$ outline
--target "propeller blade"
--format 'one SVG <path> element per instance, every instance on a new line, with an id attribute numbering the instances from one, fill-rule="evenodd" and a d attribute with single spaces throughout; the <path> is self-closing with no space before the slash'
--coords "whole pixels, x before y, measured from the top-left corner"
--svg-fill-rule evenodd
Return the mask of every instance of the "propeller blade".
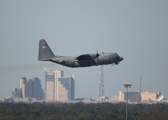
<path id="1" fill-rule="evenodd" d="M 99 55 L 98 50 L 95 50 L 98 52 L 96 53 L 98 58 Z"/>

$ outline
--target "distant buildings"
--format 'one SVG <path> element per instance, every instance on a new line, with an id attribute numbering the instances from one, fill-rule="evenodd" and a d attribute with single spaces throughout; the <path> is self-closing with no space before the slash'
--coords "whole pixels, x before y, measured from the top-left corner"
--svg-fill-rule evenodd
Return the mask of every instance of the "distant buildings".
<path id="1" fill-rule="evenodd" d="M 21 88 L 13 88 L 12 93 L 12 97 L 15 98 L 22 98 L 22 92 Z"/>
<path id="2" fill-rule="evenodd" d="M 0 102 L 5 102 L 3 101 L 10 102 L 31 102 L 29 103 L 36 102 L 58 102 L 65 103 L 63 102 L 70 103 L 80 102 L 89 103 L 95 103 L 108 102 L 112 103 L 125 102 L 127 98 L 129 103 L 149 103 L 151 104 L 159 102 L 163 102 L 168 103 L 168 101 L 164 99 L 164 95 L 160 92 L 144 92 L 140 91 L 134 92 L 128 92 L 128 99 L 127 96 L 127 92 L 125 92 L 119 91 L 119 96 L 116 96 L 112 98 L 109 98 L 105 96 L 102 96 L 98 98 L 82 98 L 74 99 L 75 97 L 75 76 L 73 75 L 64 77 L 63 72 L 64 71 L 56 70 L 52 70 L 46 69 L 45 72 L 45 89 L 43 94 L 43 92 L 41 84 L 39 78 L 28 79 L 24 77 L 20 78 L 20 87 L 18 88 L 13 88 L 12 93 L 12 97 L 6 98 L 0 98 Z"/>
<path id="3" fill-rule="evenodd" d="M 64 101 L 73 100 L 75 96 L 75 77 L 74 75 L 66 77 L 63 77 L 63 71 L 55 70 L 47 70 L 49 69 L 45 70 L 45 100 L 48 101 Z"/>
<path id="4" fill-rule="evenodd" d="M 35 101 L 44 102 L 57 102 L 55 101 L 64 102 L 74 100 L 75 94 L 75 77 L 74 75 L 65 77 L 63 75 L 63 71 L 57 70 L 47 70 L 49 69 L 45 70 L 45 87 L 44 94 L 42 88 L 40 81 L 41 80 L 37 78 L 29 79 L 25 78 L 27 77 L 21 77 L 20 80 L 20 87 L 18 88 L 13 88 L 12 92 L 12 96 L 9 100 L 9 101 L 20 102 L 26 102 L 24 101 L 31 102 Z M 0 100 L 3 101 L 3 100 L 4 99 Z M 41 100 L 43 101 L 40 101 Z"/>
<path id="5" fill-rule="evenodd" d="M 20 88 L 13 88 L 12 93 L 12 98 L 34 98 L 38 100 L 42 100 L 43 98 L 43 91 L 41 86 L 40 79 L 36 78 L 30 79 L 28 79 L 24 77 L 23 77 L 21 78 L 20 79 Z"/>
<path id="6" fill-rule="evenodd" d="M 131 102 L 136 102 L 147 103 L 158 102 L 164 99 L 164 95 L 160 92 L 155 92 L 157 93 L 153 92 L 143 92 L 137 91 L 139 92 L 128 92 L 128 101 Z M 119 91 L 119 101 L 122 102 L 126 101 L 127 97 L 127 92 L 125 92 Z"/>

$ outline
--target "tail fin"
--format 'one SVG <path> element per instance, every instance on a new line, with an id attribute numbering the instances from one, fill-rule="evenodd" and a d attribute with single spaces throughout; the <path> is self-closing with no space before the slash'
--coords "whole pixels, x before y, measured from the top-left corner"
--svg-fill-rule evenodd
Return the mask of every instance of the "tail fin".
<path id="1" fill-rule="evenodd" d="M 39 42 L 39 47 L 38 60 L 41 61 L 49 61 L 55 56 L 50 48 L 47 43 L 44 39 L 41 39 Z"/>

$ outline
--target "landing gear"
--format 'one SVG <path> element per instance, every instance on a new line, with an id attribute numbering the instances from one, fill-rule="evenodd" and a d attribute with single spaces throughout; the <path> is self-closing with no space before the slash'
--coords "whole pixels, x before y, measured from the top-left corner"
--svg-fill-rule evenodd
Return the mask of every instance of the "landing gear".
<path id="1" fill-rule="evenodd" d="M 118 65 L 120 63 L 116 62 L 115 64 Z"/>

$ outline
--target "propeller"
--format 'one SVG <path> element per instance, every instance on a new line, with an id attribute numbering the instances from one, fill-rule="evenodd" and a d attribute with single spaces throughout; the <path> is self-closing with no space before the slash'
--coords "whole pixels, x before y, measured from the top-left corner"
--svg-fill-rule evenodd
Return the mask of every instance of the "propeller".
<path id="1" fill-rule="evenodd" d="M 96 52 L 97 51 L 96 55 L 97 55 L 98 58 L 99 56 L 98 50 L 96 50 Z"/>

